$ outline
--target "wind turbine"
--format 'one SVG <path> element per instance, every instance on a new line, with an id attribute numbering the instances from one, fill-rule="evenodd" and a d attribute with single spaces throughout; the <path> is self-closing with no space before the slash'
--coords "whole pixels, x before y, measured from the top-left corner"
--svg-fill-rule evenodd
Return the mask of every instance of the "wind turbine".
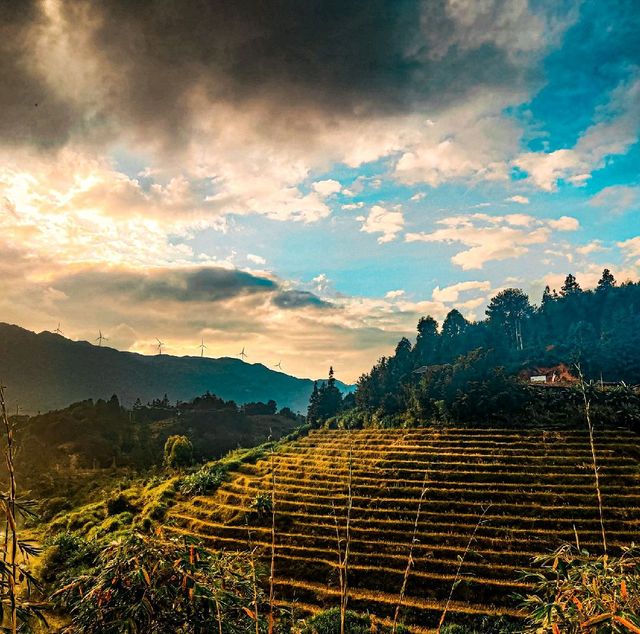
<path id="1" fill-rule="evenodd" d="M 246 357 L 247 358 L 248 355 L 245 354 L 245 348 L 244 345 L 241 351 L 237 356 L 239 356 L 243 361 Z"/>
<path id="2" fill-rule="evenodd" d="M 274 365 L 274 367 L 280 369 L 282 372 L 282 368 L 281 361 L 278 362 L 278 363 Z"/>
<path id="3" fill-rule="evenodd" d="M 63 333 L 60 327 L 60 323 L 59 321 L 57 327 L 54 331 L 55 334 L 63 335 Z"/>
<path id="4" fill-rule="evenodd" d="M 201 357 L 205 356 L 204 355 L 204 350 L 208 348 L 207 347 L 204 343 L 203 337 L 201 343 L 198 347 L 201 351 Z"/>
<path id="5" fill-rule="evenodd" d="M 108 337 L 104 336 L 103 335 L 100 329 L 99 331 L 99 337 L 95 340 L 96 342 L 97 340 L 99 348 L 101 346 L 103 341 L 108 341 Z"/>
<path id="6" fill-rule="evenodd" d="M 157 338 L 156 339 L 158 343 L 157 346 L 159 356 L 160 355 L 162 355 L 162 348 L 166 345 Z"/>

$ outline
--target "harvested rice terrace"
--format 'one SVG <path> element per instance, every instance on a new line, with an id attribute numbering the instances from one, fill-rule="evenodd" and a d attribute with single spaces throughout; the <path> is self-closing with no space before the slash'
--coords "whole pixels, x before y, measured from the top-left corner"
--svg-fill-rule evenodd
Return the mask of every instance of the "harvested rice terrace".
<path id="1" fill-rule="evenodd" d="M 519 615 L 513 595 L 528 591 L 519 571 L 530 569 L 532 558 L 578 536 L 581 546 L 598 552 L 601 543 L 600 526 L 587 430 L 560 428 L 549 429 L 475 428 L 452 427 L 431 429 L 338 431 L 321 429 L 288 444 L 271 457 L 254 464 L 244 464 L 213 495 L 194 498 L 174 507 L 168 529 L 198 536 L 213 549 L 248 550 L 247 517 L 253 544 L 266 560 L 270 555 L 270 516 L 261 519 L 250 506 L 260 493 L 271 495 L 272 469 L 275 473 L 276 545 L 276 592 L 279 602 L 306 610 L 338 605 L 339 593 L 336 518 L 344 539 L 347 512 L 350 463 L 352 492 L 349 569 L 350 605 L 355 610 L 368 610 L 382 618 L 392 616 L 402 582 L 425 476 L 427 481 L 413 553 L 415 565 L 411 571 L 403 611 L 404 620 L 421 632 L 435 626 L 446 601 L 462 557 L 461 582 L 455 588 L 449 612 L 451 620 L 477 614 Z M 608 540 L 614 549 L 632 543 L 640 529 L 640 437 L 622 429 L 597 431 L 596 442 Z"/>

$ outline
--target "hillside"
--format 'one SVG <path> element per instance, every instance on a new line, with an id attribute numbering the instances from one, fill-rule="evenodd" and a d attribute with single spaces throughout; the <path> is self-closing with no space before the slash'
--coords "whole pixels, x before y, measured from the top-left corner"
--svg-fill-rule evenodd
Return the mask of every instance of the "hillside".
<path id="1" fill-rule="evenodd" d="M 174 532 L 196 534 L 210 547 L 244 551 L 248 549 L 247 523 L 251 527 L 253 544 L 269 557 L 271 513 L 261 519 L 252 504 L 259 494 L 271 495 L 272 463 L 275 469 L 276 549 L 276 598 L 283 604 L 297 603 L 297 611 L 337 605 L 339 596 L 335 519 L 345 540 L 349 458 L 352 451 L 352 499 L 349 571 L 350 608 L 370 611 L 380 617 L 392 616 L 400 591 L 425 476 L 427 484 L 418 524 L 411 571 L 402 616 L 407 624 L 420 625 L 415 631 L 432 631 L 445 605 L 461 560 L 460 583 L 455 586 L 447 622 L 462 622 L 484 615 L 520 616 L 514 593 L 524 594 L 530 587 L 521 581 L 519 571 L 531 569 L 533 557 L 566 542 L 575 543 L 576 533 L 582 547 L 597 553 L 602 545 L 587 429 L 557 425 L 544 428 L 482 427 L 475 425 L 409 429 L 344 431 L 319 430 L 285 445 L 273 457 L 245 465 L 213 495 L 196 497 L 175 507 L 168 527 Z M 640 471 L 639 436 L 623 428 L 596 431 L 606 527 L 611 552 L 631 543 L 640 529 Z"/>
<path id="2" fill-rule="evenodd" d="M 61 408 L 73 402 L 91 398 L 107 399 L 116 393 L 124 406 L 131 406 L 139 397 L 143 403 L 167 394 L 170 401 L 187 400 L 209 391 L 226 400 L 233 400 L 240 404 L 253 401 L 275 400 L 280 407 L 289 407 L 295 411 L 305 411 L 314 383 L 309 379 L 302 379 L 269 369 L 261 364 L 251 364 L 232 358 L 175 357 L 168 355 L 147 356 L 93 345 L 85 341 L 75 342 L 47 331 L 37 334 L 14 325 L 0 323 L 0 376 L 7 387 L 7 393 L 11 403 L 18 403 L 23 412 L 30 413 Z M 349 390 L 346 385 L 340 384 L 341 389 Z"/>

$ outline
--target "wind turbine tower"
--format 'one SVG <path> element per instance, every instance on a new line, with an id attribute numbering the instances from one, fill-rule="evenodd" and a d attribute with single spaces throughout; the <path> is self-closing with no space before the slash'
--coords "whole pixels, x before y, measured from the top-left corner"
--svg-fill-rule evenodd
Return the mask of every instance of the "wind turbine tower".
<path id="1" fill-rule="evenodd" d="M 245 354 L 245 348 L 244 345 L 238 356 L 244 361 L 245 357 L 246 359 L 248 355 Z"/>
<path id="2" fill-rule="evenodd" d="M 55 334 L 63 335 L 63 332 L 60 327 L 60 322 L 58 322 L 57 327 L 54 331 Z"/>
<path id="3" fill-rule="evenodd" d="M 204 352 L 207 347 L 204 343 L 203 337 L 201 343 L 198 347 L 200 349 L 201 353 L 201 359 L 204 355 Z"/>
<path id="4" fill-rule="evenodd" d="M 99 337 L 94 341 L 98 342 L 98 346 L 101 347 L 103 341 L 108 341 L 108 337 L 104 336 L 103 335 L 100 329 L 99 332 Z"/>
<path id="5" fill-rule="evenodd" d="M 162 355 L 162 348 L 166 345 L 157 338 L 156 339 L 158 343 L 157 344 L 158 354 L 161 355 Z"/>

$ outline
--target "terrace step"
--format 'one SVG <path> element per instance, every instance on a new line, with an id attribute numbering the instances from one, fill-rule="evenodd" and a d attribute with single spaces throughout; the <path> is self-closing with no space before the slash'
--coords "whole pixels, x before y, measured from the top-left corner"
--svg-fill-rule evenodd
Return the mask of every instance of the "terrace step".
<path id="1" fill-rule="evenodd" d="M 418 634 L 433 634 L 453 586 L 453 600 L 449 609 L 452 621 L 476 615 L 522 616 L 512 602 L 513 593 L 525 594 L 530 588 L 517 571 L 531 570 L 533 557 L 546 554 L 561 543 L 579 540 L 582 547 L 598 553 L 601 548 L 600 524 L 588 432 L 564 425 L 524 429 L 494 426 L 426 428 L 406 430 L 317 430 L 282 447 L 277 453 L 253 464 L 243 464 L 212 496 L 196 496 L 173 508 L 167 530 L 198 536 L 209 548 L 248 551 L 247 522 L 251 531 L 251 547 L 259 558 L 270 560 L 271 514 L 261 519 L 252 505 L 258 494 L 271 495 L 273 467 L 275 471 L 276 595 L 278 602 L 310 613 L 336 605 L 339 594 L 336 528 L 343 543 L 349 514 L 350 551 L 349 566 L 350 607 L 390 620 L 397 604 L 414 530 L 413 559 L 401 618 Z M 622 429 L 597 430 L 596 436 L 597 458 L 604 505 L 604 523 L 612 553 L 630 543 L 640 532 L 640 446 L 638 434 Z M 426 493 L 420 502 L 426 473 Z M 416 513 L 421 506 L 416 530 Z"/>

